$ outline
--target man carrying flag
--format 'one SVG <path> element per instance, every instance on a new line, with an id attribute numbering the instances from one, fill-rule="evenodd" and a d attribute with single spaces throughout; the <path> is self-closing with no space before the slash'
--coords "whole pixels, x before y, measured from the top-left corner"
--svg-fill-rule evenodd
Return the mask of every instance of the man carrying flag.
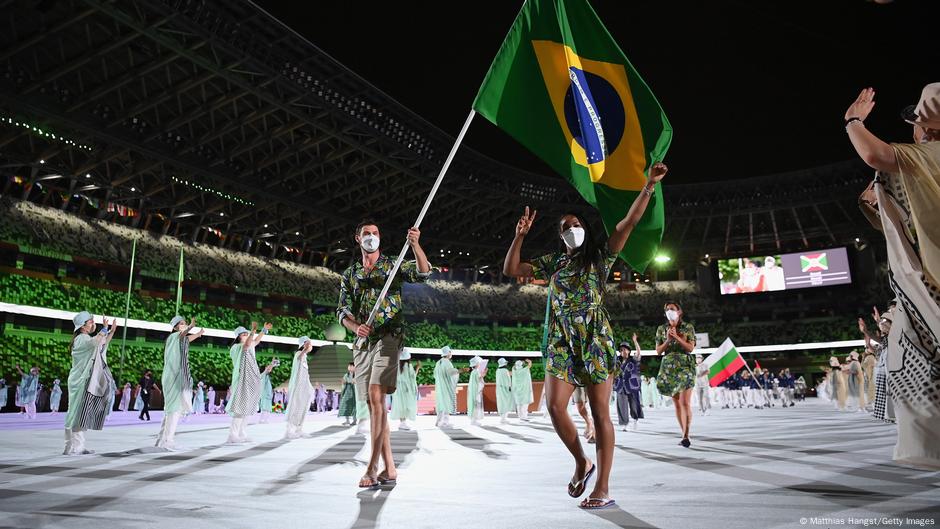
<path id="1" fill-rule="evenodd" d="M 356 227 L 355 240 L 361 251 L 361 259 L 353 263 L 342 275 L 337 315 L 341 324 L 363 341 L 363 346 L 354 348 L 355 386 L 359 399 L 368 401 L 371 442 L 371 455 L 363 477 L 359 483 L 359 488 L 373 488 L 381 484 L 394 484 L 397 480 L 397 472 L 391 450 L 385 398 L 396 391 L 399 360 L 404 340 L 404 319 L 401 294 L 402 282 L 423 282 L 430 276 L 431 268 L 425 253 L 419 243 L 420 231 L 416 228 L 408 229 L 407 240 L 417 260 L 401 267 L 402 275 L 396 278 L 393 287 L 384 298 L 379 295 L 393 267 L 392 260 L 380 253 L 380 229 L 374 221 L 365 220 Z M 380 310 L 374 320 L 367 323 L 369 310 L 377 300 L 381 301 Z M 380 473 L 378 468 L 380 457 L 386 468 Z"/>

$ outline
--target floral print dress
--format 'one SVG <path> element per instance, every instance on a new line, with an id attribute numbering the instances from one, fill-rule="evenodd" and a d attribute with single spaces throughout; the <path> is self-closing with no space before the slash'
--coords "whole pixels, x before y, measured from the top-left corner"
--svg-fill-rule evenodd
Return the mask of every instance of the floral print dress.
<path id="1" fill-rule="evenodd" d="M 602 383 L 619 373 L 616 360 L 617 356 L 608 314 L 603 305 L 602 279 L 606 278 L 618 256 L 605 250 L 603 268 L 599 270 L 592 266 L 587 272 L 566 254 L 558 252 L 540 257 L 531 262 L 534 278 L 549 280 L 551 303 L 551 312 L 549 320 L 549 335 L 544 372 L 575 386 Z"/>
<path id="2" fill-rule="evenodd" d="M 665 349 L 656 382 L 657 388 L 662 395 L 674 396 L 685 390 L 694 388 L 695 383 L 696 366 L 694 357 L 685 350 L 678 343 L 674 342 Z M 677 331 L 687 341 L 694 344 L 695 340 L 695 331 L 691 324 L 683 322 L 677 326 Z M 655 339 L 657 347 L 666 342 L 667 325 L 662 325 L 657 328 Z"/>

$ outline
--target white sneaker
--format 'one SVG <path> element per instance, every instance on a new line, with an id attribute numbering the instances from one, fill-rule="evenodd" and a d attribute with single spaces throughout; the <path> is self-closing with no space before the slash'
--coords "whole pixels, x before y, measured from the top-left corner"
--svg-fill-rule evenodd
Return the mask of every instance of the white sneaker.
<path id="1" fill-rule="evenodd" d="M 398 428 L 399 431 L 409 431 L 413 429 L 405 422 L 401 422 Z"/>
<path id="2" fill-rule="evenodd" d="M 358 422 L 357 429 L 357 433 L 362 434 L 368 434 L 370 431 L 369 422 L 365 420 Z"/>
<path id="3" fill-rule="evenodd" d="M 620 430 L 625 432 L 628 431 L 628 427 L 627 425 L 623 425 Z"/>
<path id="4" fill-rule="evenodd" d="M 634 420 L 629 426 L 630 426 L 631 431 L 637 431 L 638 427 L 638 421 Z"/>

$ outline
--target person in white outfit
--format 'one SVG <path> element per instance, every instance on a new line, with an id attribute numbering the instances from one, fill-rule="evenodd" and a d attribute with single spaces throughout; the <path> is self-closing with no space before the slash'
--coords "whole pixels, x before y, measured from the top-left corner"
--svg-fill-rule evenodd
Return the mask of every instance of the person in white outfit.
<path id="1" fill-rule="evenodd" d="M 707 365 L 703 363 L 703 357 L 697 354 L 695 358 L 696 364 L 696 370 L 695 389 L 694 393 L 697 398 L 699 408 L 704 416 L 711 407 L 709 392 L 710 385 L 709 378 L 709 369 Z"/>

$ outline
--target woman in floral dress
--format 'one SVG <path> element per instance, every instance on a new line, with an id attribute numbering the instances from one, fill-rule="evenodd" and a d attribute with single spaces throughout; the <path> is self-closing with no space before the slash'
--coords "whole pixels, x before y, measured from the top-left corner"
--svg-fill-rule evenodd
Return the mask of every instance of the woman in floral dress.
<path id="1" fill-rule="evenodd" d="M 605 243 L 599 243 L 591 237 L 590 226 L 575 214 L 564 214 L 558 221 L 558 234 L 564 244 L 565 251 L 551 253 L 528 262 L 521 261 L 521 246 L 535 219 L 537 213 L 526 208 L 516 226 L 515 235 L 504 262 L 503 274 L 513 277 L 532 277 L 549 281 L 551 308 L 548 345 L 545 354 L 545 388 L 549 413 L 557 434 L 575 459 L 575 473 L 567 488 L 569 496 L 577 498 L 585 493 L 590 478 L 598 474 L 592 493 L 579 506 L 585 509 L 598 509 L 613 506 L 614 500 L 609 497 L 608 482 L 613 459 L 614 433 L 609 411 L 613 378 L 617 375 L 616 348 L 603 298 L 605 282 L 610 270 L 634 228 L 639 222 L 652 198 L 657 183 L 665 176 L 667 169 L 661 162 L 650 167 L 646 184 L 639 193 L 627 214 L 615 227 Z M 567 410 L 573 391 L 579 387 L 585 387 L 596 429 L 596 466 L 583 452 L 576 427 Z"/>
<path id="2" fill-rule="evenodd" d="M 662 395 L 668 395 L 672 398 L 682 437 L 679 444 L 685 447 L 690 447 L 689 433 L 692 415 L 690 399 L 695 383 L 696 367 L 694 357 L 689 354 L 695 348 L 695 334 L 693 326 L 682 320 L 683 313 L 679 303 L 669 302 L 663 306 L 668 323 L 657 328 L 656 337 L 656 353 L 663 356 L 656 382 L 657 388 Z"/>

